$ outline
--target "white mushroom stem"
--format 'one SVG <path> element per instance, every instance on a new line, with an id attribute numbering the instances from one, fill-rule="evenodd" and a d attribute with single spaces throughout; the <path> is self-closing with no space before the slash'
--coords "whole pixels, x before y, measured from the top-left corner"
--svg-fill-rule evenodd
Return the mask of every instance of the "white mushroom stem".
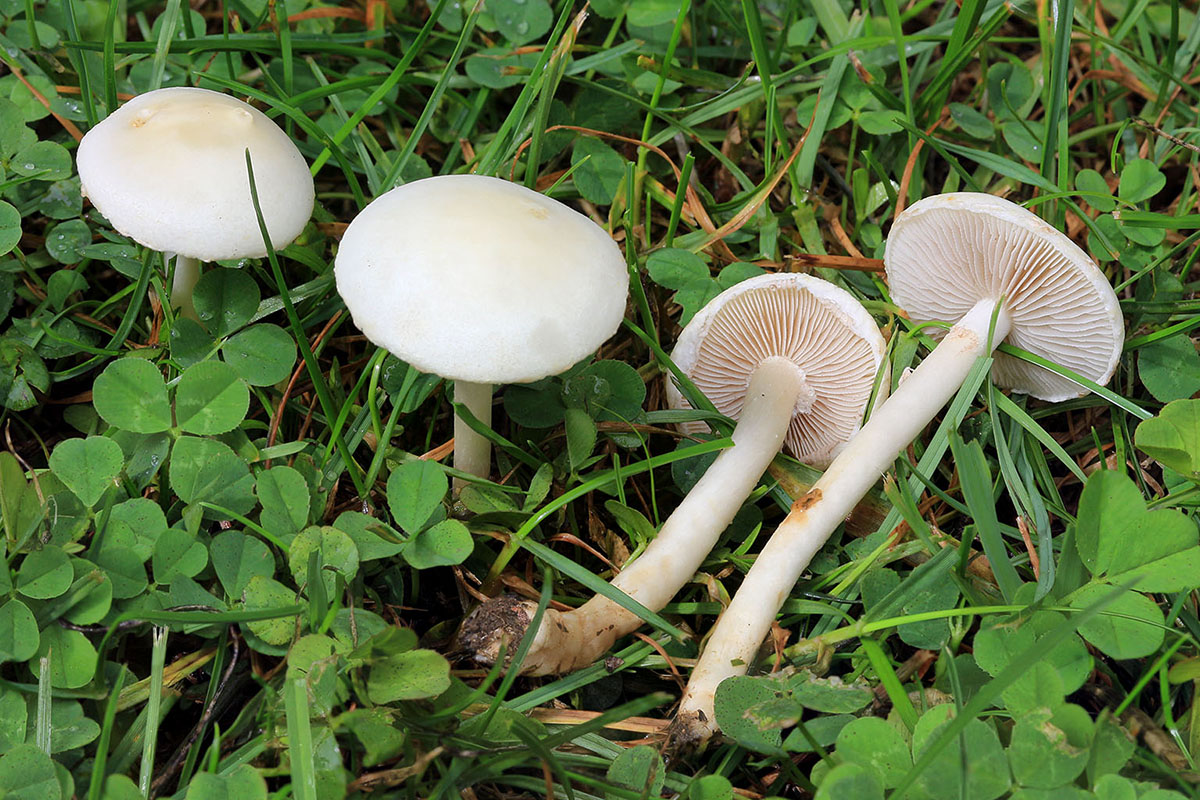
<path id="1" fill-rule="evenodd" d="M 198 319 L 194 306 L 193 295 L 194 288 L 200 277 L 199 259 L 181 255 L 176 255 L 171 294 L 171 304 L 179 308 L 180 316 L 194 320 Z"/>
<path id="2" fill-rule="evenodd" d="M 798 399 L 812 394 L 802 370 L 785 357 L 769 357 L 753 371 L 741 414 L 732 436 L 734 445 L 722 452 L 662 526 L 658 534 L 642 554 L 624 567 L 611 584 L 652 611 L 660 610 L 694 574 L 781 447 Z M 603 656 L 617 639 L 637 629 L 643 620 L 602 595 L 597 595 L 578 608 L 566 613 L 547 609 L 521 668 L 524 674 L 543 675 L 569 672 L 584 667 Z M 461 638 L 482 660 L 491 661 L 497 656 L 502 635 L 525 627 L 498 620 L 487 604 L 475 613 L 477 631 L 468 620 Z M 533 605 L 512 610 L 519 614 L 530 614 Z"/>
<path id="3" fill-rule="evenodd" d="M 673 728 L 673 737 L 682 745 L 699 744 L 717 730 L 713 710 L 716 687 L 726 678 L 745 673 L 782 605 L 813 556 L 899 454 L 953 396 L 979 357 L 988 355 L 1009 332 L 1011 319 L 995 298 L 979 301 L 947 334 L 944 339 L 873 414 L 858 434 L 854 436 L 808 493 L 796 500 L 792 509 L 760 553 L 729 606 L 719 618 L 692 673 Z"/>
<path id="4" fill-rule="evenodd" d="M 490 475 L 490 441 L 475 431 L 460 417 L 456 415 L 454 423 L 454 453 L 453 462 L 455 469 L 484 478 Z M 474 417 L 487 427 L 491 428 L 493 384 L 457 380 L 454 384 L 454 402 L 464 405 Z M 455 492 L 459 490 L 467 481 L 456 478 L 454 483 Z"/>

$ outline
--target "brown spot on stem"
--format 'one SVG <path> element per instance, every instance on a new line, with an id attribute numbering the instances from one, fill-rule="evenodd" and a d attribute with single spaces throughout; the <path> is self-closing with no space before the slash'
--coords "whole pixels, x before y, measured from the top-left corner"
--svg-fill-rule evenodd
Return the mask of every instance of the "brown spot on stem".
<path id="1" fill-rule="evenodd" d="M 817 488 L 812 488 L 793 503 L 791 511 L 794 513 L 807 511 L 822 499 L 822 491 Z"/>

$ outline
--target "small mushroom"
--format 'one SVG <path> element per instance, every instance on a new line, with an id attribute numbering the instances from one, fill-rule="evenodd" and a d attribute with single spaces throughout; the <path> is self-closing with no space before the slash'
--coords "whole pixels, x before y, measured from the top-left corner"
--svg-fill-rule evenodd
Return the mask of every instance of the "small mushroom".
<path id="1" fill-rule="evenodd" d="M 660 610 L 693 576 L 784 443 L 799 459 L 823 461 L 858 429 L 884 359 L 885 344 L 872 317 L 849 293 L 821 279 L 799 274 L 776 274 L 749 279 L 723 292 L 698 313 L 681 335 L 672 358 L 721 411 L 737 420 L 732 446 L 722 452 L 663 525 L 652 543 L 611 581 L 613 586 L 652 611 Z M 602 656 L 617 639 L 637 629 L 643 620 L 606 597 L 597 595 L 570 612 L 547 610 L 522 665 L 522 673 L 540 675 L 568 672 L 586 666 Z M 506 638 L 511 646 L 524 634 L 537 605 L 503 596 L 484 604 L 465 621 L 459 637 L 460 645 L 486 663 L 494 662 Z M 668 381 L 668 400 L 673 407 L 687 406 L 678 390 Z"/>
<path id="2" fill-rule="evenodd" d="M 479 175 L 452 175 L 424 179 L 395 188 L 375 199 L 347 227 L 334 262 L 337 287 L 358 328 L 372 341 L 417 368 L 455 381 L 454 397 L 485 425 L 491 425 L 492 384 L 532 381 L 562 372 L 596 350 L 621 325 L 628 291 L 628 275 L 623 254 L 604 229 L 565 205 L 515 183 Z M 489 474 L 490 442 L 456 417 L 454 463 L 457 470 L 483 477 Z"/>
<path id="3" fill-rule="evenodd" d="M 312 213 L 314 194 L 313 178 L 301 154 L 283 130 L 261 112 L 238 99 L 214 91 L 189 87 L 170 87 L 139 94 L 86 133 L 78 147 L 77 164 L 84 193 L 119 232 L 152 249 L 177 256 L 171 298 L 184 315 L 195 318 L 191 291 L 199 277 L 199 262 L 265 256 L 267 252 L 252 203 L 245 153 L 250 151 L 262 213 L 273 248 L 282 248 L 299 235 Z"/>
<path id="4" fill-rule="evenodd" d="M 1005 340 L 1066 367 L 1099 384 L 1109 381 L 1123 347 L 1123 322 L 1116 295 L 1100 270 L 1076 244 L 1032 213 L 1008 201 L 980 193 L 953 193 L 923 199 L 902 213 L 893 226 L 886 247 L 885 266 L 893 299 L 917 322 L 936 320 L 956 321 L 938 345 L 875 412 L 773 534 L 716 625 L 691 676 L 671 732 L 677 746 L 693 746 L 706 740 L 716 729 L 712 700 L 721 680 L 747 671 L 780 606 L 811 559 L 860 499 L 957 390 L 974 364 Z M 1086 392 L 1081 386 L 1047 370 L 997 354 L 992 376 L 997 385 L 1056 402 Z"/>
<path id="5" fill-rule="evenodd" d="M 671 356 L 676 364 L 723 415 L 740 420 L 752 373 L 768 358 L 779 354 L 794 362 L 804 375 L 785 436 L 784 446 L 800 462 L 823 468 L 860 427 L 882 358 L 883 340 L 873 319 L 849 293 L 824 280 L 800 274 L 779 274 L 756 277 L 739 283 L 705 306 L 682 332 Z M 691 408 L 674 382 L 666 382 L 667 404 L 676 409 Z M 708 426 L 694 421 L 681 426 L 686 433 L 703 432 Z"/>

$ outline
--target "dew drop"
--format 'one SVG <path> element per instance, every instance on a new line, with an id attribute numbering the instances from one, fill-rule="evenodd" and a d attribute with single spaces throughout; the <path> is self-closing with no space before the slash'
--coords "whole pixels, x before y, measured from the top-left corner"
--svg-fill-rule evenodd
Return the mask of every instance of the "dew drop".
<path id="1" fill-rule="evenodd" d="M 516 27 L 516 31 L 519 35 L 523 35 L 529 32 L 529 24 L 523 20 L 522 22 L 518 23 Z"/>
<path id="2" fill-rule="evenodd" d="M 27 162 L 24 165 L 24 169 L 29 170 L 34 170 L 36 167 L 35 163 Z"/>

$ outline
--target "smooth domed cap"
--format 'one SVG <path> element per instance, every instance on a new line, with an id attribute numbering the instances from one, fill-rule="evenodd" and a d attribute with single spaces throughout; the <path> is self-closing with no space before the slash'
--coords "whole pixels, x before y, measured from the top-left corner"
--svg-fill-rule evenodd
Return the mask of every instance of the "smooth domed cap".
<path id="1" fill-rule="evenodd" d="M 710 301 L 682 331 L 672 355 L 672 359 L 723 415 L 739 419 L 752 372 L 759 363 L 775 355 L 790 359 L 803 372 L 809 392 L 799 400 L 785 439 L 785 446 L 799 461 L 824 467 L 860 427 L 880 369 L 887 369 L 884 360 L 885 343 L 873 318 L 852 295 L 829 282 L 809 275 L 790 273 L 757 276 L 737 284 Z M 667 379 L 667 403 L 674 408 L 690 408 L 674 383 Z M 706 429 L 702 423 L 692 423 L 683 427 L 690 432 Z M 887 379 L 880 382 L 881 394 L 887 390 Z"/>
<path id="2" fill-rule="evenodd" d="M 1123 346 L 1123 322 L 1118 300 L 1110 284 L 1089 256 L 1065 235 L 1029 211 L 1009 201 L 982 193 L 951 193 L 924 198 L 899 215 L 886 242 L 885 265 L 892 298 L 917 322 L 936 320 L 955 322 L 981 299 L 1002 298 L 1013 325 L 1005 341 L 1061 365 L 1101 385 L 1109 382 Z M 1050 401 L 1061 401 L 1086 393 L 1079 385 L 1048 370 L 997 352 L 991 376 L 997 385 Z"/>
<path id="3" fill-rule="evenodd" d="M 136 96 L 89 131 L 78 145 L 77 163 L 84 193 L 117 231 L 156 251 L 170 252 L 207 261 L 267 255 L 253 207 L 244 152 L 250 150 L 260 204 L 273 247 L 283 248 L 299 235 L 313 212 L 314 182 L 304 158 L 282 129 L 257 109 L 233 97 L 205 89 L 172 86 Z"/>
<path id="4" fill-rule="evenodd" d="M 472 175 L 430 177 L 398 187 L 373 200 L 350 224 L 343 237 L 334 263 L 337 287 L 356 324 L 370 340 L 418 368 L 446 378 L 484 383 L 526 382 L 562 372 L 595 351 L 621 325 L 628 291 L 628 275 L 623 253 L 607 233 L 587 217 L 554 200 L 522 186 L 496 178 Z"/>

